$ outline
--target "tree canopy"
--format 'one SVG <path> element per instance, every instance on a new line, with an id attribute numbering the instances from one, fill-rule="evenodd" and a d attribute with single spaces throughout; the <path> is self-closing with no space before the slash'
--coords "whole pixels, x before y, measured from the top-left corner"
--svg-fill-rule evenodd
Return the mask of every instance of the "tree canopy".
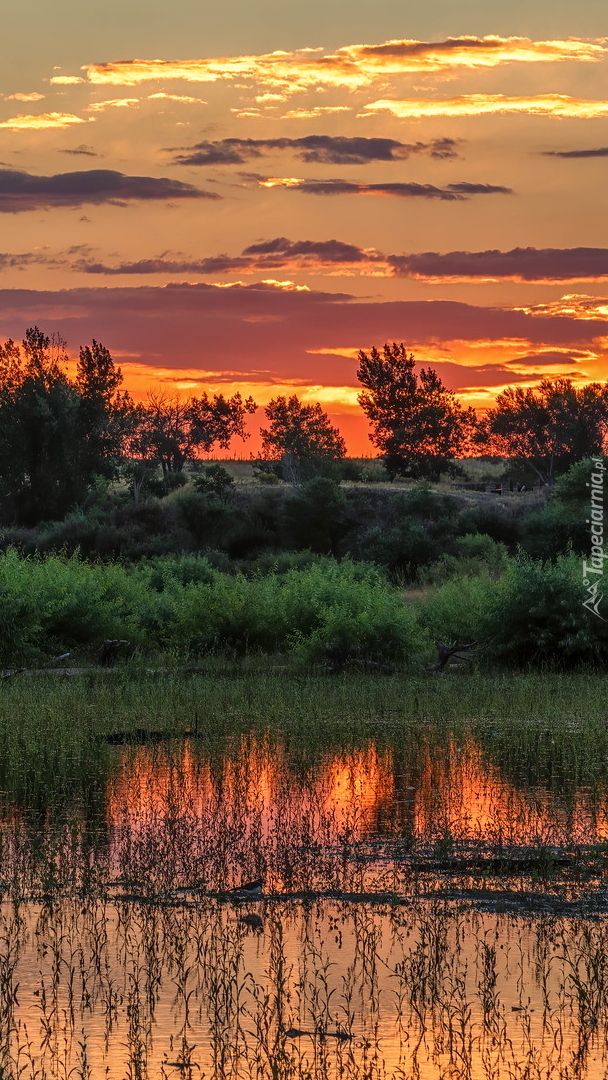
<path id="1" fill-rule="evenodd" d="M 359 365 L 357 376 L 365 389 L 359 396 L 359 403 L 373 426 L 369 439 L 381 451 L 389 476 L 397 475 L 435 479 L 444 471 L 452 471 L 452 457 L 463 455 L 476 424 L 474 409 L 463 410 L 452 391 L 448 390 L 432 368 L 421 368 L 419 374 L 414 371 L 416 362 L 412 353 L 408 353 L 403 343 L 384 344 L 382 354 L 374 346 L 369 355 L 361 350 L 358 355 Z"/>
<path id="2" fill-rule="evenodd" d="M 608 430 L 608 384 L 591 383 L 581 388 L 574 387 L 570 379 L 546 379 L 535 388 L 509 387 L 497 396 L 495 408 L 489 409 L 479 429 L 478 440 L 486 451 L 518 460 L 530 466 L 542 482 L 552 485 L 556 472 L 562 472 L 578 460 L 602 454 Z"/>
<path id="3" fill-rule="evenodd" d="M 268 459 L 281 462 L 284 478 L 293 481 L 309 478 L 322 471 L 325 464 L 346 457 L 346 445 L 338 429 L 332 425 L 328 416 L 319 403 L 304 404 L 294 395 L 289 398 L 281 396 L 270 401 L 265 410 L 269 424 L 268 428 L 261 429 L 263 456 Z"/>
<path id="4" fill-rule="evenodd" d="M 115 474 L 120 459 L 123 421 L 130 407 L 130 398 L 118 390 L 123 378 L 107 350 L 96 341 L 81 349 L 75 382 L 67 377 L 65 343 L 60 337 L 49 338 L 35 326 L 27 330 L 21 347 L 9 339 L 0 349 L 0 466 L 2 503 L 17 519 L 27 523 L 63 514 L 84 498 L 96 476 L 110 477 Z"/>

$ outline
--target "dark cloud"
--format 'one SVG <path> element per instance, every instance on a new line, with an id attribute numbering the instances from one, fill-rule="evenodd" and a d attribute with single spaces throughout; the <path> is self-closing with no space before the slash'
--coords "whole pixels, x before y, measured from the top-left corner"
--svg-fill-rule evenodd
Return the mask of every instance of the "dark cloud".
<path id="1" fill-rule="evenodd" d="M 355 245 L 332 239 L 325 241 L 291 241 L 284 237 L 280 237 L 271 240 L 253 244 L 244 249 L 243 255 L 279 255 L 284 259 L 299 258 L 303 256 L 310 256 L 317 260 L 328 263 L 356 263 L 370 260 L 370 254 Z"/>
<path id="2" fill-rule="evenodd" d="M 585 351 L 569 350 L 549 350 L 541 352 L 529 353 L 506 361 L 507 364 L 518 365 L 528 365 L 535 367 L 542 365 L 553 365 L 569 363 L 578 363 L 584 360 L 590 360 L 589 353 Z"/>
<path id="3" fill-rule="evenodd" d="M 329 164 L 358 165 L 373 161 L 393 161 L 406 159 L 413 154 L 427 154 L 435 158 L 455 158 L 457 141 L 449 138 L 440 138 L 427 143 L 420 142 L 408 144 L 392 139 L 379 137 L 311 135 L 298 138 L 256 139 L 227 138 L 222 140 L 201 142 L 177 155 L 174 160 L 177 164 L 198 165 L 239 164 L 275 151 L 290 151 L 303 161 Z"/>
<path id="4" fill-rule="evenodd" d="M 85 273 L 114 275 L 167 273 L 172 274 L 210 274 L 236 272 L 270 271 L 290 267 L 318 270 L 326 266 L 353 265 L 384 262 L 384 256 L 380 253 L 365 250 L 353 245 L 333 239 L 325 241 L 291 241 L 283 236 L 251 245 L 245 249 L 240 256 L 218 255 L 198 260 L 169 258 L 165 255 L 131 262 L 124 262 L 113 266 L 83 258 L 73 264 L 74 269 Z"/>
<path id="5" fill-rule="evenodd" d="M 608 249 L 598 248 L 551 249 L 517 248 L 505 252 L 495 249 L 479 252 L 458 251 L 445 253 L 430 252 L 401 255 L 387 255 L 374 249 L 366 249 L 334 239 L 319 241 L 306 240 L 292 241 L 285 237 L 278 237 L 248 245 L 239 255 L 232 256 L 224 253 L 201 259 L 177 258 L 166 253 L 156 257 L 112 265 L 92 261 L 87 252 L 72 266 L 83 273 L 117 275 L 140 274 L 210 274 L 298 269 L 322 272 L 326 268 L 359 266 L 363 271 L 368 266 L 375 272 L 383 268 L 387 276 L 405 277 L 424 280 L 474 280 L 568 281 L 608 279 Z"/>
<path id="6" fill-rule="evenodd" d="M 552 156 L 566 159 L 587 158 L 593 158 L 608 157 L 608 147 L 600 147 L 600 148 L 565 151 L 547 151 L 543 152 L 545 156 Z"/>
<path id="7" fill-rule="evenodd" d="M 449 184 L 443 189 L 431 184 L 407 183 L 388 183 L 366 184 L 338 179 L 321 180 L 317 179 L 303 179 L 296 182 L 276 183 L 277 187 L 284 186 L 291 190 L 314 195 L 373 194 L 405 198 L 426 198 L 450 201 L 462 201 L 472 195 L 483 194 L 514 194 L 511 188 L 493 185 L 465 183 Z"/>
<path id="8" fill-rule="evenodd" d="M 142 176 L 129 176 L 113 170 L 90 170 L 58 174 L 50 176 L 35 176 L 27 173 L 9 169 L 0 169 L 0 212 L 13 213 L 36 209 L 46 209 L 108 203 L 121 205 L 134 200 L 167 200 L 201 198 L 218 199 L 218 195 L 203 191 L 189 184 L 171 179 Z"/>
<path id="9" fill-rule="evenodd" d="M 596 279 L 608 276 L 608 248 L 535 249 L 531 248 L 516 248 L 506 252 L 495 249 L 478 252 L 457 251 L 446 253 L 429 252 L 399 256 L 388 256 L 387 261 L 392 267 L 396 276 L 428 278 L 503 279 L 508 278 L 525 281 L 556 281 Z"/>
<path id="10" fill-rule="evenodd" d="M 258 283 L 225 288 L 204 284 L 175 284 L 164 287 L 83 288 L 53 291 L 0 290 L 0 337 L 21 338 L 25 326 L 37 323 L 46 333 L 61 332 L 72 348 L 94 337 L 116 351 L 165 368 L 191 368 L 214 372 L 249 372 L 256 368 L 285 379 L 296 378 L 312 383 L 355 379 L 356 362 L 313 352 L 317 350 L 368 349 L 385 341 L 404 341 L 424 364 L 426 347 L 453 342 L 522 341 L 521 354 L 541 351 L 546 348 L 583 350 L 608 334 L 608 320 L 579 312 L 577 316 L 530 313 L 521 310 L 482 306 L 453 301 L 382 301 L 314 290 L 298 291 Z M 433 361 L 432 366 L 441 369 L 441 363 Z"/>
<path id="11" fill-rule="evenodd" d="M 77 156 L 79 155 L 93 157 L 101 156 L 91 148 L 83 144 L 78 147 L 61 149 L 59 152 Z"/>
<path id="12" fill-rule="evenodd" d="M 42 254 L 36 253 L 4 253 L 0 252 L 0 270 L 11 269 L 24 269 L 33 264 L 43 264 L 47 265 L 51 263 L 57 264 L 55 260 L 51 260 Z"/>

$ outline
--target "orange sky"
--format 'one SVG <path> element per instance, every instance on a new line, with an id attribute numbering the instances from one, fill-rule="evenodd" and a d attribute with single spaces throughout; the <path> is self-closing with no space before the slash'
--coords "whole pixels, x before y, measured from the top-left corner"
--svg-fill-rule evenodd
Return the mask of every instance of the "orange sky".
<path id="1" fill-rule="evenodd" d="M 52 21 L 42 0 L 30 0 L 7 17 L 15 54 L 6 63 L 0 97 L 0 338 L 21 338 L 28 324 L 63 335 L 71 355 L 94 336 L 109 348 L 124 370 L 125 386 L 141 399 L 152 389 L 189 394 L 206 390 L 252 394 L 261 407 L 280 392 L 320 402 L 344 432 L 351 453 L 370 453 L 366 421 L 357 404 L 356 353 L 389 340 L 403 341 L 423 364 L 431 363 L 464 403 L 484 409 L 504 387 L 566 374 L 578 383 L 608 378 L 608 250 L 606 224 L 608 148 L 608 41 L 596 0 L 521 3 L 433 0 L 423 7 L 383 0 L 372 9 L 358 0 L 329 0 L 298 6 L 228 0 L 210 21 L 194 0 L 146 4 L 113 0 L 83 16 L 75 0 L 58 0 Z M 245 457 L 257 448 L 251 440 L 232 449 Z M 40 27 L 33 44 L 29 26 Z"/>

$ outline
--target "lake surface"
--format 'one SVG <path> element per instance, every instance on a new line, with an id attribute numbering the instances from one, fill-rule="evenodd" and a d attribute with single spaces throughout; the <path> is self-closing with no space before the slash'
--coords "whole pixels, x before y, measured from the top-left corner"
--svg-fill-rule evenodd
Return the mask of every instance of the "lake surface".
<path id="1" fill-rule="evenodd" d="M 197 1077 L 516 1078 L 601 1078 L 608 1068 L 608 909 L 606 897 L 608 792 L 562 765 L 541 768 L 534 754 L 499 762 L 490 741 L 435 733 L 306 751 L 270 734 L 248 733 L 212 746 L 194 738 L 145 746 L 99 746 L 99 771 L 89 799 L 30 807 L 5 793 L 2 826 L 0 930 L 0 1062 L 4 1077 L 126 1078 Z M 261 897 L 230 895 L 228 890 L 258 876 L 265 882 Z"/>

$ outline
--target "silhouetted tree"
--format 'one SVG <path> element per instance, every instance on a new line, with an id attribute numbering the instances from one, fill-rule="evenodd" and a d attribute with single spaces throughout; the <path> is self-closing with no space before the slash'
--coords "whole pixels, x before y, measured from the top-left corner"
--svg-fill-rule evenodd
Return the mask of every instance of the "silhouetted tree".
<path id="1" fill-rule="evenodd" d="M 187 462 L 196 458 L 201 450 L 207 452 L 216 446 L 227 450 L 234 435 L 246 440 L 250 436 L 245 427 L 245 418 L 258 408 L 252 398 L 243 400 L 239 392 L 228 399 L 221 394 L 211 396 L 204 394 L 188 399 L 151 393 L 146 404 L 136 406 L 132 411 L 129 425 L 123 444 L 136 502 L 152 470 L 160 465 L 165 481 L 178 478 Z"/>
<path id="2" fill-rule="evenodd" d="M 4 515 L 29 524 L 52 517 L 59 517 L 84 498 L 97 476 L 111 476 L 116 467 L 120 453 L 119 416 L 127 406 L 127 398 L 117 392 L 122 377 L 107 350 L 95 342 L 81 351 L 76 382 L 67 377 L 65 343 L 59 336 L 50 338 L 36 327 L 27 329 L 21 348 L 10 340 L 0 347 L 0 464 Z"/>
<path id="3" fill-rule="evenodd" d="M 403 343 L 385 343 L 382 354 L 374 347 L 369 355 L 360 350 L 357 377 L 366 389 L 359 397 L 359 402 L 372 425 L 371 441 L 381 451 L 385 466 L 391 478 L 397 475 L 435 479 L 444 471 L 456 471 L 451 459 L 465 454 L 476 423 L 474 409 L 463 410 L 452 391 L 448 390 L 432 368 L 421 368 L 419 374 L 414 372 L 415 362 L 413 354 L 408 354 Z"/>
<path id="4" fill-rule="evenodd" d="M 283 478 L 293 482 L 299 482 L 320 473 L 328 464 L 346 456 L 346 444 L 337 427 L 333 426 L 319 403 L 305 405 L 294 395 L 289 398 L 281 396 L 270 401 L 265 410 L 266 416 L 270 423 L 268 428 L 261 429 L 262 443 L 262 455 L 267 459 L 280 462 Z"/>
<path id="5" fill-rule="evenodd" d="M 582 458 L 590 458 L 603 453 L 608 429 L 608 384 L 591 383 L 576 389 L 570 379 L 547 379 L 534 388 L 510 387 L 497 396 L 496 406 L 488 411 L 476 438 L 487 452 L 511 458 L 530 466 L 542 482 L 551 485 L 556 474 Z"/>

